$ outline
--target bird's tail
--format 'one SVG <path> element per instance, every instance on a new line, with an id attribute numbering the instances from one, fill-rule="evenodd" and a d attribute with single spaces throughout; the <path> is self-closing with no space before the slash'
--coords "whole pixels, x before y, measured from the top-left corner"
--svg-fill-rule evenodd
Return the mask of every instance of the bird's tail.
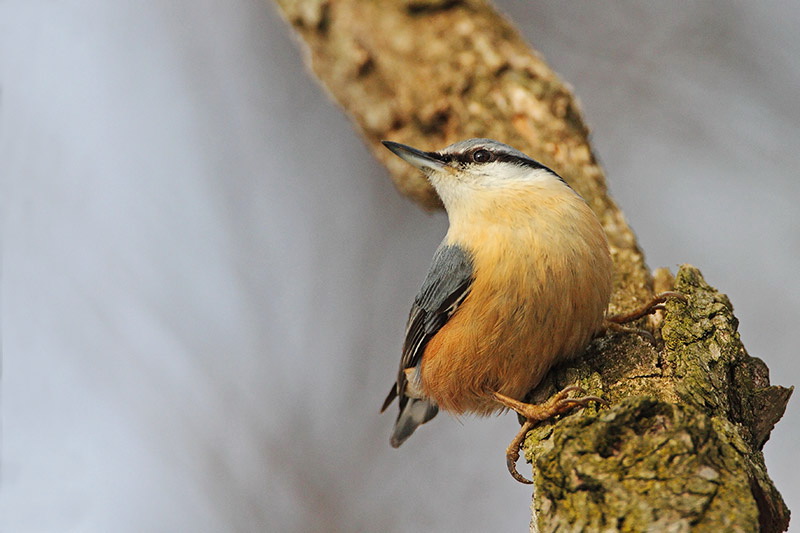
<path id="1" fill-rule="evenodd" d="M 403 405 L 396 421 L 390 441 L 392 447 L 397 448 L 407 439 L 413 434 L 417 427 L 425 423 L 434 417 L 438 411 L 438 406 L 429 400 L 411 398 L 407 398 L 407 402 Z"/>

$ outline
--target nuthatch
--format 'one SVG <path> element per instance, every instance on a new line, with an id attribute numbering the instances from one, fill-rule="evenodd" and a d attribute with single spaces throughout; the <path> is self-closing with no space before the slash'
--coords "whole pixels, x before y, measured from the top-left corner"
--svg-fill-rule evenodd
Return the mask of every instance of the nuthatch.
<path id="1" fill-rule="evenodd" d="M 535 405 L 520 401 L 539 383 L 554 364 L 581 354 L 593 338 L 606 329 L 605 313 L 611 294 L 614 269 L 603 227 L 582 197 L 552 170 L 511 147 L 491 139 L 471 139 L 453 144 L 437 152 L 426 152 L 387 140 L 382 144 L 426 175 L 446 207 L 450 225 L 410 310 L 397 380 L 383 404 L 382 413 L 398 396 L 400 409 L 391 438 L 392 447 L 399 447 L 418 427 L 433 418 L 440 408 L 454 414 L 473 413 L 484 416 L 510 407 L 527 420 L 507 451 L 508 470 L 521 482 L 531 483 L 517 473 L 515 465 L 523 438 L 534 424 L 591 401 L 604 401 L 595 397 L 571 398 L 578 387 L 567 387 L 543 404 Z"/>

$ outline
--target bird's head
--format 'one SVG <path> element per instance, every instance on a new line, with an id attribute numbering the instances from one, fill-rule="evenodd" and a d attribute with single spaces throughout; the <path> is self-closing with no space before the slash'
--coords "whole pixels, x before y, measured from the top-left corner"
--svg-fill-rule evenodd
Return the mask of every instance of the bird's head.
<path id="1" fill-rule="evenodd" d="M 566 187 L 564 181 L 552 170 L 521 152 L 507 145 L 491 139 L 475 138 L 454 143 L 439 151 L 426 152 L 395 142 L 383 141 L 384 145 L 395 154 L 424 173 L 436 190 L 448 210 L 456 201 L 481 195 L 507 191 L 528 190 L 532 188 L 553 186 Z"/>

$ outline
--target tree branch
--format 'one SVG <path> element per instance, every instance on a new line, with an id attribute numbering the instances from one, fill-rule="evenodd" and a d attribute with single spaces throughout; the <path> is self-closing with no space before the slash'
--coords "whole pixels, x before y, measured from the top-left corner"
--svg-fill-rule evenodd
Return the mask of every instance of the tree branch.
<path id="1" fill-rule="evenodd" d="M 674 288 L 688 296 L 688 302 L 669 302 L 663 324 L 663 349 L 658 350 L 636 335 L 611 335 L 595 341 L 586 357 L 567 368 L 555 369 L 531 397 L 540 400 L 567 384 L 580 383 L 589 393 L 604 395 L 613 405 L 598 412 L 587 409 L 535 429 L 527 436 L 526 453 L 534 469 L 533 531 L 646 530 L 730 529 L 780 531 L 788 526 L 789 511 L 769 479 L 760 450 L 786 406 L 792 389 L 769 386 L 767 367 L 759 360 L 749 357 L 740 343 L 730 301 L 705 283 L 698 270 L 685 265 L 678 273 Z M 490 137 L 511 144 L 556 170 L 586 199 L 605 226 L 617 271 L 610 313 L 631 309 L 648 299 L 655 287 L 631 229 L 607 191 L 604 176 L 589 144 L 589 132 L 571 90 L 521 38 L 511 24 L 483 0 L 276 0 L 281 12 L 303 40 L 314 73 L 350 117 L 376 157 L 388 168 L 399 191 L 429 210 L 441 205 L 426 179 L 386 151 L 378 141 L 388 139 L 432 150 L 468 137 Z M 663 271 L 655 277 L 658 290 L 670 289 L 673 280 Z M 660 317 L 650 317 L 649 324 L 659 336 Z"/>
<path id="2" fill-rule="evenodd" d="M 379 142 L 385 138 L 424 149 L 439 149 L 455 141 L 473 137 L 489 137 L 508 143 L 554 169 L 584 197 L 598 215 L 607 232 L 617 270 L 617 283 L 611 309 L 612 314 L 648 300 L 652 292 L 652 282 L 634 235 L 617 206 L 608 194 L 604 175 L 589 145 L 589 134 L 576 101 L 569 88 L 524 41 L 508 21 L 483 0 L 336 0 L 276 0 L 284 18 L 294 26 L 304 43 L 312 69 L 328 92 L 350 117 L 377 159 L 388 168 L 399 191 L 430 210 L 441 206 L 430 184 L 421 174 L 388 152 Z"/>
<path id="3" fill-rule="evenodd" d="M 708 285 L 696 268 L 684 264 L 676 274 L 675 289 L 687 296 L 687 303 L 671 299 L 660 332 L 664 338 L 660 351 L 636 334 L 607 336 L 595 342 L 586 357 L 569 367 L 555 369 L 533 394 L 534 401 L 567 384 L 577 383 L 611 401 L 611 408 L 579 413 L 534 429 L 526 439 L 526 456 L 534 462 L 533 531 L 654 530 L 784 531 L 788 526 L 789 511 L 767 475 L 761 448 L 784 411 L 792 389 L 769 385 L 768 369 L 761 360 L 749 356 L 740 341 L 733 309 L 727 297 Z M 667 284 L 663 270 L 658 276 Z"/>

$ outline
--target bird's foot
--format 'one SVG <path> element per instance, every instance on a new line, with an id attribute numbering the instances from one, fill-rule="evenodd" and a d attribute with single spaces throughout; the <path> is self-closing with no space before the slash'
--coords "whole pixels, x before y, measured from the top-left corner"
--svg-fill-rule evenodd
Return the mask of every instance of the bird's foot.
<path id="1" fill-rule="evenodd" d="M 659 310 L 665 309 L 664 304 L 668 299 L 673 298 L 679 299 L 686 302 L 686 298 L 683 294 L 673 291 L 666 291 L 654 296 L 651 300 L 644 305 L 628 313 L 623 313 L 607 317 L 599 334 L 600 336 L 604 335 L 609 331 L 616 333 L 631 334 L 635 334 L 641 336 L 653 346 L 657 346 L 657 342 L 655 336 L 650 331 L 641 328 L 622 326 L 625 324 L 642 318 Z"/>
<path id="2" fill-rule="evenodd" d="M 603 328 L 597 336 L 602 336 L 610 332 L 621 334 L 636 334 L 643 338 L 653 346 L 657 347 L 657 341 L 653 333 L 645 329 L 625 326 L 615 322 L 606 321 Z"/>
<path id="3" fill-rule="evenodd" d="M 653 313 L 664 308 L 663 304 L 670 298 L 675 298 L 685 302 L 687 301 L 685 296 L 681 293 L 674 291 L 666 291 L 654 296 L 651 300 L 644 305 L 628 313 L 621 313 L 606 318 L 607 323 L 616 324 L 623 324 L 631 322 Z"/>
<path id="4" fill-rule="evenodd" d="M 527 404 L 496 392 L 492 394 L 496 401 L 506 407 L 515 411 L 525 418 L 525 422 L 506 450 L 507 466 L 512 477 L 521 483 L 532 484 L 532 482 L 520 474 L 516 468 L 516 463 L 520 456 L 520 449 L 528 432 L 538 423 L 564 413 L 576 407 L 585 407 L 590 402 L 596 402 L 607 405 L 607 401 L 597 396 L 586 396 L 574 398 L 569 396 L 572 392 L 583 393 L 583 389 L 574 385 L 565 388 L 541 404 Z"/>

